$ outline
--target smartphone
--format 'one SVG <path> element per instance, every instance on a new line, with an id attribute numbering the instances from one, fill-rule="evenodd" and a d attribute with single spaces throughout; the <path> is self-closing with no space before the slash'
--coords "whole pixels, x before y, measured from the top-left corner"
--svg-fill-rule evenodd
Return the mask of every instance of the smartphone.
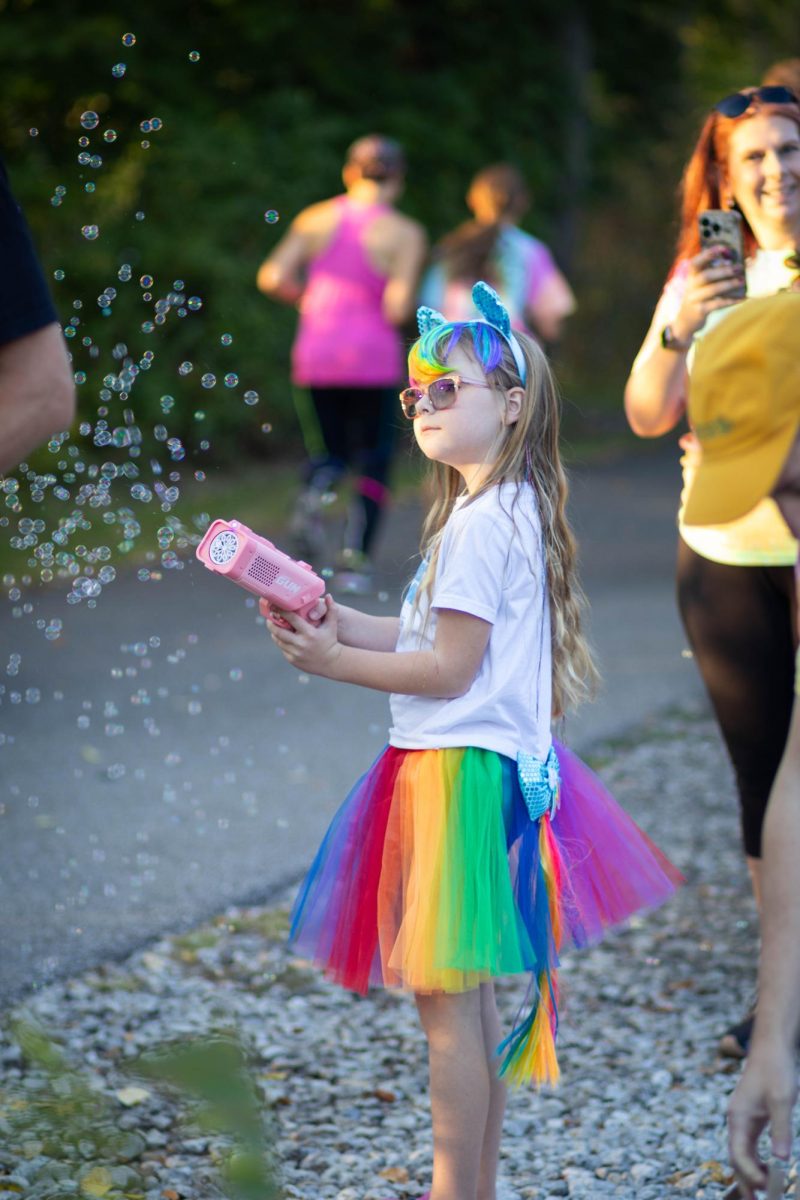
<path id="1" fill-rule="evenodd" d="M 731 251 L 733 264 L 742 265 L 744 261 L 744 244 L 741 214 L 734 210 L 716 210 L 710 209 L 700 213 L 698 221 L 701 250 L 717 245 L 724 245 Z"/>

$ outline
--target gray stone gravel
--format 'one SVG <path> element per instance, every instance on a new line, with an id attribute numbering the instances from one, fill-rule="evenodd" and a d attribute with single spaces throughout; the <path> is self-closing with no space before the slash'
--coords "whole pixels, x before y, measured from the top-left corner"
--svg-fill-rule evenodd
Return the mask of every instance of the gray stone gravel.
<path id="1" fill-rule="evenodd" d="M 429 1187 L 431 1158 L 424 1044 L 409 997 L 379 992 L 363 1000 L 341 991 L 287 952 L 284 941 L 286 903 L 270 909 L 232 909 L 191 934 L 163 939 L 119 964 L 110 964 L 35 993 L 21 1007 L 57 1039 L 91 1087 L 106 1097 L 126 1147 L 105 1165 L 111 1174 L 86 1177 L 98 1165 L 91 1139 L 81 1150 L 83 1166 L 64 1165 L 32 1128 L 23 1140 L 6 1134 L 9 1100 L 46 1085 L 42 1071 L 27 1064 L 5 1028 L 0 1037 L 0 1175 L 0 1200 L 13 1195 L 50 1200 L 76 1194 L 170 1200 L 223 1196 L 214 1168 L 227 1145 L 222 1136 L 197 1127 L 178 1101 L 130 1077 L 124 1065 L 142 1051 L 177 1036 L 235 1027 L 252 1053 L 253 1071 L 274 1135 L 285 1197 L 354 1200 L 418 1196 Z M 665 908 L 637 919 L 590 950 L 565 957 L 560 1052 L 563 1084 L 554 1092 L 517 1092 L 510 1097 L 503 1150 L 504 1195 L 533 1200 L 562 1197 L 662 1200 L 663 1196 L 721 1197 L 730 1178 L 726 1163 L 724 1113 L 739 1067 L 716 1056 L 719 1032 L 743 1012 L 751 998 L 755 967 L 755 917 L 739 843 L 732 780 L 714 727 L 701 710 L 661 717 L 622 744 L 603 748 L 595 763 L 617 797 L 685 873 L 688 883 Z M 510 1020 L 524 988 L 512 980 L 497 988 L 505 1019 Z"/>

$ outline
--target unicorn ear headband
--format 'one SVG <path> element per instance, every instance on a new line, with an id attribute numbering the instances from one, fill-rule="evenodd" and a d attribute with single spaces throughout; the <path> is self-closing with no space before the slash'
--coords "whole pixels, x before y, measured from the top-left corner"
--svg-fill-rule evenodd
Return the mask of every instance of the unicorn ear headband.
<path id="1" fill-rule="evenodd" d="M 466 322 L 466 324 L 486 323 L 498 332 L 510 348 L 522 382 L 526 383 L 527 365 L 519 342 L 512 332 L 509 313 L 495 290 L 483 281 L 477 281 L 472 290 L 472 299 L 481 316 L 480 321 Z M 449 323 L 441 313 L 427 306 L 423 306 L 417 309 L 417 320 L 420 334 L 425 334 L 437 326 Z"/>

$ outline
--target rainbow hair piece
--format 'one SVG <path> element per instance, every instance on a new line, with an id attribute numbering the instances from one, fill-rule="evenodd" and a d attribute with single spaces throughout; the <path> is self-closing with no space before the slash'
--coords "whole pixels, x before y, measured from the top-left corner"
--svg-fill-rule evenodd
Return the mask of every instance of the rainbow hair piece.
<path id="1" fill-rule="evenodd" d="M 533 948 L 537 967 L 511 1033 L 498 1047 L 498 1056 L 502 1059 L 499 1074 L 516 1087 L 532 1082 L 537 1086 L 557 1084 L 560 1074 L 556 1051 L 558 1023 L 558 955 L 562 940 L 562 913 L 565 879 L 563 861 L 551 827 L 551 814 L 546 813 L 532 824 L 521 840 L 516 900 L 525 908 L 531 908 L 530 914 L 522 913 L 525 924 L 529 916 L 535 922 L 527 928 L 537 930 Z"/>
<path id="2" fill-rule="evenodd" d="M 528 1082 L 556 1084 L 560 1074 L 555 1048 L 558 1024 L 558 958 L 563 936 L 563 903 L 567 876 L 552 826 L 560 804 L 561 782 L 558 757 L 552 745 L 545 760 L 522 751 L 517 758 L 518 781 L 531 822 L 521 836 L 515 895 L 526 928 L 533 931 L 533 949 L 536 966 L 526 998 L 511 1033 L 497 1049 L 502 1061 L 499 1074 L 518 1086 Z M 527 1017 L 520 1018 L 525 1009 L 529 1009 Z"/>
<path id="3" fill-rule="evenodd" d="M 420 337 L 409 353 L 409 373 L 412 378 L 419 379 L 443 374 L 448 370 L 447 357 L 466 331 L 470 331 L 476 356 L 485 373 L 495 370 L 502 361 L 503 341 L 510 348 L 521 380 L 525 384 L 527 375 L 527 365 L 519 342 L 512 330 L 509 315 L 498 294 L 485 281 L 478 281 L 472 289 L 472 298 L 483 319 L 464 322 L 448 322 L 442 314 L 424 305 L 416 311 Z"/>

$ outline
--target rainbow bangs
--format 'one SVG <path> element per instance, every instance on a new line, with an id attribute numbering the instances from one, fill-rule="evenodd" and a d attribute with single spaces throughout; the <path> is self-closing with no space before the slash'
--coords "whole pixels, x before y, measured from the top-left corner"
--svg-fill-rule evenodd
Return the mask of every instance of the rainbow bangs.
<path id="1" fill-rule="evenodd" d="M 445 374 L 452 369 L 446 361 L 454 348 L 469 336 L 471 350 L 485 374 L 495 370 L 503 361 L 504 339 L 492 326 L 480 321 L 468 322 L 447 322 L 429 329 L 418 338 L 409 351 L 408 360 L 409 378 L 419 382 Z"/>

